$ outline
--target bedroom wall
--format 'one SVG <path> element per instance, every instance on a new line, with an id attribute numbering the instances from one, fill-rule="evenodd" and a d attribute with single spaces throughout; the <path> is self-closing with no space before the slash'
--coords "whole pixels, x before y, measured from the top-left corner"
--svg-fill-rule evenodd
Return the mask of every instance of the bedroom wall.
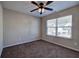
<path id="1" fill-rule="evenodd" d="M 3 9 L 1 3 L 0 4 L 0 57 L 2 52 L 3 46 Z"/>
<path id="2" fill-rule="evenodd" d="M 3 35 L 4 42 L 4 47 L 12 46 L 15 45 L 25 43 L 30 42 L 41 39 L 39 38 L 40 36 L 40 19 L 29 15 L 25 14 L 10 10 L 6 9 L 2 10 L 5 12 L 3 12 L 4 16 L 4 21 L 3 19 L 4 25 L 3 23 L 4 28 L 3 26 L 4 30 L 3 29 L 4 33 L 3 31 L 4 37 Z"/>
<path id="3" fill-rule="evenodd" d="M 71 8 L 58 12 L 57 12 L 53 14 L 46 16 L 42 18 L 42 40 L 46 40 L 46 41 L 60 45 L 65 47 L 79 51 L 79 6 L 76 6 Z M 59 17 L 66 16 L 67 15 L 72 15 L 72 39 L 63 38 L 59 37 L 50 36 L 46 35 L 46 21 L 51 19 Z"/>

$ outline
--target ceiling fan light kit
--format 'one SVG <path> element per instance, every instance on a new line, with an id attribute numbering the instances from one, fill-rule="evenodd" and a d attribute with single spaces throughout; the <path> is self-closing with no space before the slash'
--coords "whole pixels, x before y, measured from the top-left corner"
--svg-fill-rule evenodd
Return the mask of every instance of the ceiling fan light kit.
<path id="1" fill-rule="evenodd" d="M 45 13 L 45 9 L 46 10 L 52 11 L 53 9 L 48 7 L 44 7 L 46 6 L 53 2 L 54 1 L 47 1 L 45 5 L 43 2 L 42 2 L 38 4 L 34 1 L 31 1 L 31 3 L 37 6 L 37 8 L 30 11 L 30 12 L 34 12 L 34 11 L 38 10 L 38 11 L 41 15 L 44 11 Z"/>
<path id="2" fill-rule="evenodd" d="M 44 8 L 41 9 L 40 7 L 38 10 L 38 12 L 42 12 L 40 11 L 45 12 Z"/>

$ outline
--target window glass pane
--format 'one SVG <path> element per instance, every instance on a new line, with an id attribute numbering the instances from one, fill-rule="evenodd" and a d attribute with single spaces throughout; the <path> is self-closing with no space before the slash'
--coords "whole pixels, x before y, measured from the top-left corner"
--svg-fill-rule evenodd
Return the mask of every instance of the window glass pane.
<path id="1" fill-rule="evenodd" d="M 62 28 L 58 28 L 58 30 L 57 35 L 61 37 L 64 37 L 71 38 L 71 27 L 60 27 Z"/>
<path id="2" fill-rule="evenodd" d="M 47 27 L 53 28 L 51 27 L 56 27 L 56 19 L 51 19 L 53 20 L 48 20 L 47 23 Z"/>
<path id="3" fill-rule="evenodd" d="M 71 30 L 72 26 L 72 16 L 70 14 L 69 16 L 61 17 L 62 18 L 57 18 L 57 36 L 65 37 L 70 38 L 71 38 L 71 32 L 72 28 Z"/>
<path id="4" fill-rule="evenodd" d="M 47 28 L 47 35 L 51 35 L 55 36 L 56 34 L 56 28 Z"/>
<path id="5" fill-rule="evenodd" d="M 72 26 L 72 15 L 67 16 L 58 18 L 57 17 L 57 21 L 58 27 L 65 26 Z"/>

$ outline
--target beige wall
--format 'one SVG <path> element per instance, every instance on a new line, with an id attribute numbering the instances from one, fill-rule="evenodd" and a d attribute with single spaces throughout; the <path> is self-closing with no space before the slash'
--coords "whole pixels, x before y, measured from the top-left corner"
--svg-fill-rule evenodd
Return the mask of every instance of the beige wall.
<path id="1" fill-rule="evenodd" d="M 42 40 L 46 40 L 46 41 L 60 45 L 73 49 L 79 51 L 79 6 L 78 6 L 71 8 L 58 12 L 47 16 L 42 18 Z M 46 35 L 46 20 L 48 20 L 59 17 L 63 16 L 67 16 L 65 15 L 72 15 L 72 39 L 63 38 L 59 37 L 49 36 Z"/>
<path id="2" fill-rule="evenodd" d="M 4 29 L 3 32 L 4 30 L 3 35 L 4 33 L 3 39 L 4 37 L 4 47 L 12 46 L 15 45 L 29 42 L 37 40 L 39 40 L 40 30 L 40 19 L 35 17 L 31 16 L 25 14 L 10 10 L 6 9 L 2 10 L 5 12 L 3 12 L 4 16 L 4 21 L 3 19 L 4 25 L 3 23 L 4 28 L 3 26 Z"/>
<path id="3" fill-rule="evenodd" d="M 3 46 L 3 11 L 1 3 L 0 6 L 0 57 L 2 52 Z"/>

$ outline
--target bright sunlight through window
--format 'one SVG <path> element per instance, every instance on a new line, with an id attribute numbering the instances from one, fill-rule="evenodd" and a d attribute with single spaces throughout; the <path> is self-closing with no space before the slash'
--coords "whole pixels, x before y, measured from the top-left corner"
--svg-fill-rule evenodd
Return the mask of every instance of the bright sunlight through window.
<path id="1" fill-rule="evenodd" d="M 55 19 L 47 20 L 47 35 L 55 36 L 62 37 L 71 38 L 71 33 L 72 35 L 71 31 L 72 33 L 72 15 L 70 15 L 68 16 L 60 17 Z"/>

